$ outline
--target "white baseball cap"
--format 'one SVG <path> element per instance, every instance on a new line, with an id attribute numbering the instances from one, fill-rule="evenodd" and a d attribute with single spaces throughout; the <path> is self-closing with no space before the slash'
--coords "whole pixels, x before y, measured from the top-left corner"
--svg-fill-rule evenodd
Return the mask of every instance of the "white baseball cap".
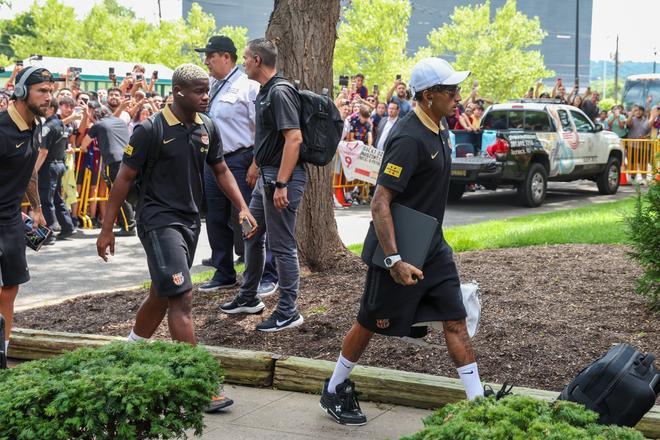
<path id="1" fill-rule="evenodd" d="M 410 86 L 413 94 L 427 89 L 436 85 L 457 85 L 466 79 L 472 73 L 469 71 L 455 71 L 447 61 L 440 58 L 433 57 L 420 60 L 413 68 L 411 73 Z"/>

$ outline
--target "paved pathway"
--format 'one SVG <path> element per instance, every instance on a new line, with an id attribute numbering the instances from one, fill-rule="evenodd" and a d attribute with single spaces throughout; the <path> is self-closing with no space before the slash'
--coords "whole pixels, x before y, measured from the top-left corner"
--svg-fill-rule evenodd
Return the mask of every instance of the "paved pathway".
<path id="1" fill-rule="evenodd" d="M 280 440 L 360 439 L 397 439 L 403 435 L 409 435 L 422 428 L 422 419 L 431 412 L 412 408 L 367 402 L 360 404 L 368 419 L 368 424 L 360 427 L 348 427 L 337 424 L 319 408 L 319 396 L 314 395 L 267 389 L 231 386 L 225 386 L 227 394 L 235 400 L 235 404 L 224 413 L 206 416 L 205 423 L 207 427 L 200 439 L 209 440 L 231 439 L 236 440 L 251 439 Z"/>

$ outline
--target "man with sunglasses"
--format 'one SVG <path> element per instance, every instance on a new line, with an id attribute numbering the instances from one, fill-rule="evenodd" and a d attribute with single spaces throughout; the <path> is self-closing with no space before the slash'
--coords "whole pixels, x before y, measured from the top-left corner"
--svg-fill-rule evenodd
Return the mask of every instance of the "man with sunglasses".
<path id="1" fill-rule="evenodd" d="M 359 405 L 354 384 L 348 377 L 367 346 L 374 333 L 400 337 L 423 337 L 426 333 L 426 326 L 441 323 L 448 351 L 457 369 L 469 399 L 484 395 L 474 354 L 467 331 L 459 277 L 450 246 L 445 242 L 441 228 L 448 194 L 451 164 L 451 150 L 448 131 L 442 120 L 453 113 L 461 97 L 458 85 L 469 76 L 470 71 L 456 72 L 445 60 L 438 58 L 426 58 L 417 63 L 412 71 L 410 84 L 417 102 L 416 108 L 398 121 L 388 138 L 375 193 L 371 206 L 373 221 L 365 240 L 362 257 L 369 266 L 364 291 L 356 321 L 344 339 L 340 355 L 331 378 L 327 379 L 322 392 L 321 407 L 340 424 L 355 425 L 365 424 L 367 420 Z M 403 260 L 398 253 L 391 210 L 391 203 L 397 203 L 436 218 L 438 224 L 423 267 L 415 267 Z M 386 270 L 372 264 L 372 257 L 379 243 L 384 251 Z"/>

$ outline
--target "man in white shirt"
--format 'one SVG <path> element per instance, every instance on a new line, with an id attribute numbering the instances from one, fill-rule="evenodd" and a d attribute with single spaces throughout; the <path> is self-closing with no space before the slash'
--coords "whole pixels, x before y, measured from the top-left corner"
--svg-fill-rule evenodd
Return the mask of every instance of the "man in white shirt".
<path id="1" fill-rule="evenodd" d="M 247 172 L 253 161 L 253 148 L 255 136 L 255 110 L 254 101 L 260 89 L 259 83 L 248 79 L 246 74 L 236 66 L 237 56 L 236 48 L 232 40 L 225 36 L 212 36 L 205 47 L 194 50 L 205 54 L 205 64 L 208 68 L 211 77 L 210 84 L 208 116 L 217 124 L 223 145 L 225 161 L 235 178 L 246 202 L 249 206 L 252 190 L 247 183 Z M 235 235 L 242 236 L 240 225 L 232 212 L 232 204 L 218 187 L 210 167 L 205 167 L 204 175 L 207 206 L 206 224 L 208 237 L 212 252 L 212 257 L 202 263 L 217 268 L 212 280 L 199 287 L 199 291 L 214 291 L 231 288 L 238 284 L 234 267 L 234 247 L 242 254 L 242 239 L 234 240 Z M 278 279 L 272 256 L 267 249 L 266 267 L 258 291 L 259 296 L 266 296 L 276 292 Z"/>
<path id="2" fill-rule="evenodd" d="M 390 132 L 395 123 L 397 122 L 399 114 L 399 105 L 393 101 L 388 104 L 388 114 L 387 118 L 382 119 L 379 125 L 375 144 L 376 148 L 380 150 L 384 150 L 384 147 Z"/>

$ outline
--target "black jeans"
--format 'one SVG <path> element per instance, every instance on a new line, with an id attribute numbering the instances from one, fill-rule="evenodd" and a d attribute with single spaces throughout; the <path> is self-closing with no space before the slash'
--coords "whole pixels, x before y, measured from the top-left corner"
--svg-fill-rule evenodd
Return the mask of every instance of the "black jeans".
<path id="1" fill-rule="evenodd" d="M 72 221 L 70 213 L 61 195 L 62 187 L 62 178 L 66 170 L 65 164 L 61 161 L 45 162 L 40 169 L 38 176 L 38 190 L 41 201 L 43 215 L 46 222 L 49 227 L 53 226 L 57 220 L 61 228 L 61 232 L 65 234 L 72 232 L 75 228 Z"/>

